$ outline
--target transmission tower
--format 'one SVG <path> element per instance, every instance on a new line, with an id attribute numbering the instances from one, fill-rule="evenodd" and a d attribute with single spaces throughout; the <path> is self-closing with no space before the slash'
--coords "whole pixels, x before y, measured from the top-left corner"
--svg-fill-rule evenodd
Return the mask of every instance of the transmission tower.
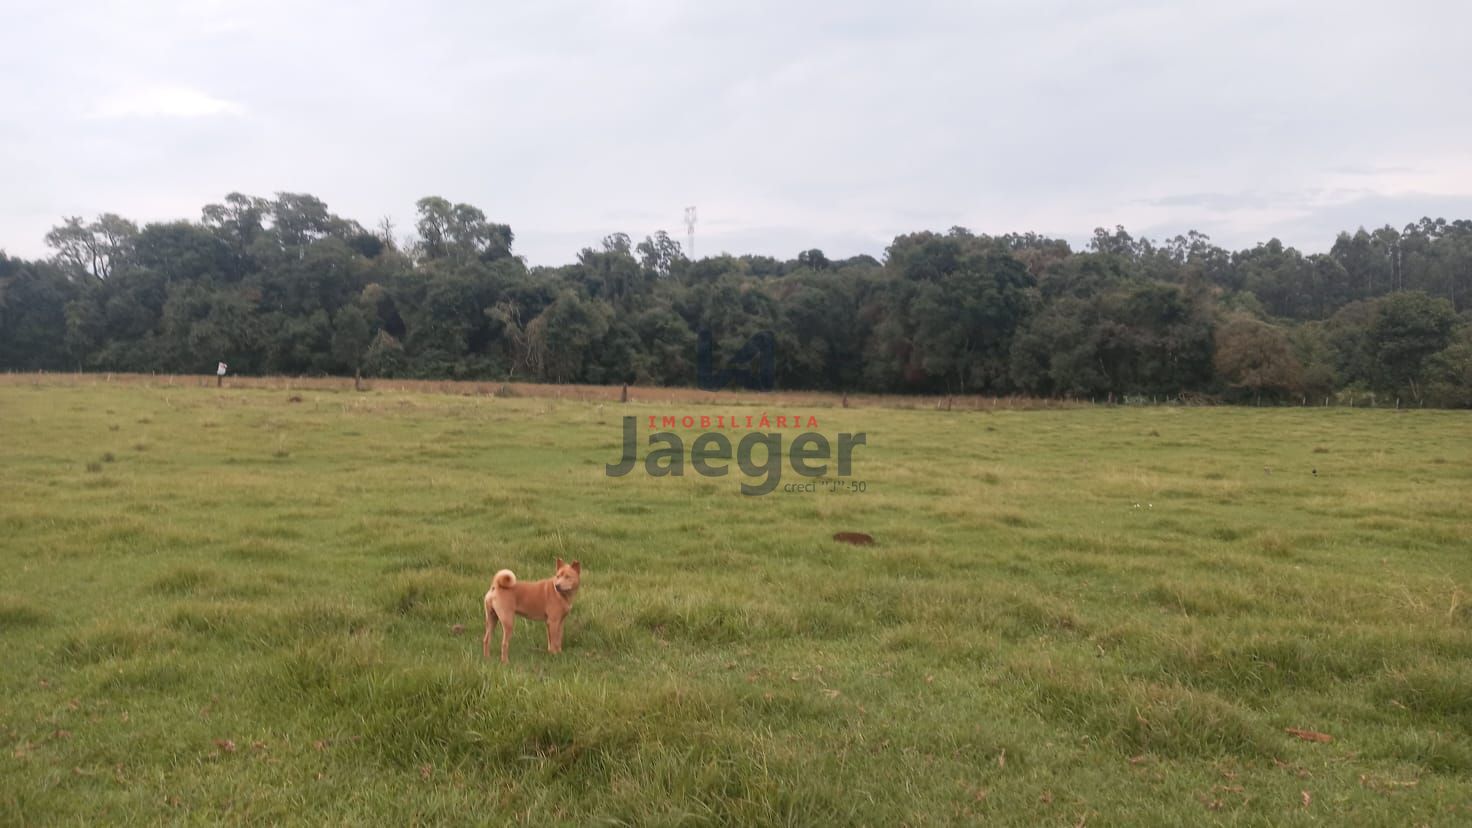
<path id="1" fill-rule="evenodd" d="M 689 251 L 688 256 L 693 261 L 695 257 L 694 235 L 697 218 L 695 206 L 687 206 L 684 211 L 684 222 L 687 228 L 687 246 Z"/>

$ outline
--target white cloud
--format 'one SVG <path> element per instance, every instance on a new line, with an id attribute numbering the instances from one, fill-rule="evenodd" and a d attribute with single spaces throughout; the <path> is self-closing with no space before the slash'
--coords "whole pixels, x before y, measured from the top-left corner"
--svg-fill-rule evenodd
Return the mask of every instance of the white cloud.
<path id="1" fill-rule="evenodd" d="M 154 86 L 118 92 L 100 101 L 93 111 L 93 118 L 112 119 L 137 117 L 148 118 L 193 118 L 242 115 L 245 108 L 236 102 L 219 98 L 195 88 L 184 86 Z"/>

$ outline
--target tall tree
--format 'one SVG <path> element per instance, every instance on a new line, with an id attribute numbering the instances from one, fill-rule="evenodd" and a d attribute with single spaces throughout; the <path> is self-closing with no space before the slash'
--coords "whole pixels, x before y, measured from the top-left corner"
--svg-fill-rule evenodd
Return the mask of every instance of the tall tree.
<path id="1" fill-rule="evenodd" d="M 1450 303 L 1418 291 L 1393 294 L 1380 301 L 1369 331 L 1372 354 L 1379 384 L 1388 390 L 1407 389 L 1415 400 L 1422 398 L 1422 369 L 1428 357 L 1448 347 L 1456 318 Z"/>
<path id="2" fill-rule="evenodd" d="M 1265 392 L 1272 394 L 1283 394 L 1299 390 L 1303 382 L 1303 368 L 1294 353 L 1288 336 L 1279 328 L 1246 316 L 1235 316 L 1216 329 L 1214 362 L 1217 372 L 1231 388 L 1247 390 L 1258 396 Z"/>
<path id="3" fill-rule="evenodd" d="M 71 273 L 89 276 L 100 281 L 108 279 L 117 265 L 126 258 L 132 242 L 138 231 L 135 224 L 112 213 L 105 213 L 91 223 L 83 224 L 81 217 L 69 217 L 60 225 L 52 228 L 45 237 L 46 244 L 56 251 L 56 261 Z"/>

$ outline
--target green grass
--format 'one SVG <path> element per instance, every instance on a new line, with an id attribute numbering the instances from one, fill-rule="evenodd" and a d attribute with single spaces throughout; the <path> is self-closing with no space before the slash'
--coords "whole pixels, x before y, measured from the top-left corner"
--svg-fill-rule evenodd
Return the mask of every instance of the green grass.
<path id="1" fill-rule="evenodd" d="M 1472 422 L 1458 412 L 1159 408 L 973 412 L 814 408 L 823 432 L 866 431 L 853 468 L 866 493 L 740 496 L 735 479 L 604 477 L 603 464 L 618 459 L 621 414 L 702 414 L 710 408 L 385 393 L 287 392 L 13 383 L 0 386 L 0 824 L 215 821 L 639 824 L 1196 824 L 1466 824 L 1472 813 Z M 509 668 L 479 660 L 480 598 L 496 568 L 544 578 L 556 556 L 582 559 L 585 575 L 561 657 L 548 656 L 541 624 L 519 624 Z M 835 545 L 839 530 L 873 533 L 874 547 Z M 1286 727 L 1331 733 L 1329 744 L 1294 739 Z"/>

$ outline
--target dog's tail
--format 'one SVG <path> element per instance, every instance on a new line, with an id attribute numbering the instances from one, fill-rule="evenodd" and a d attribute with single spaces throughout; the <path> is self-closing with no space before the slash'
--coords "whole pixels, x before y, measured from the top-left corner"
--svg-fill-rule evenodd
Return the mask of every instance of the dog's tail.
<path id="1" fill-rule="evenodd" d="M 509 588 L 515 585 L 517 581 L 516 577 L 512 571 L 508 569 L 504 569 L 497 572 L 493 579 L 493 589 L 500 588 Z"/>

